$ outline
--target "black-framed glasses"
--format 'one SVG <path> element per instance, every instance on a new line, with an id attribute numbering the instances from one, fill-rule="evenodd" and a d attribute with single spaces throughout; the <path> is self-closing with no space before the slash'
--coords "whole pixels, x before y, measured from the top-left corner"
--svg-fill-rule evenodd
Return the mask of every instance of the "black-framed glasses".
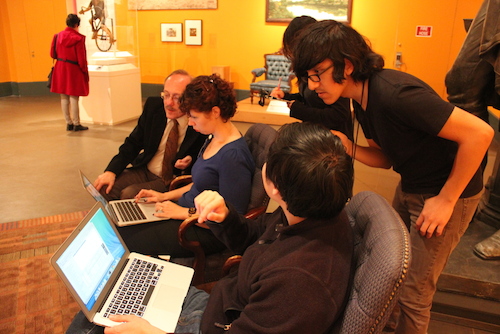
<path id="1" fill-rule="evenodd" d="M 162 91 L 160 94 L 160 95 L 163 100 L 167 100 L 171 98 L 174 101 L 172 102 L 178 103 L 180 98 L 180 95 L 175 94 L 171 95 L 170 93 Z"/>
<path id="2" fill-rule="evenodd" d="M 326 72 L 328 70 L 333 67 L 333 64 L 331 65 L 322 71 L 316 74 L 308 75 L 309 76 L 305 77 L 306 81 L 309 80 L 313 81 L 311 82 L 316 82 L 316 83 L 321 81 L 321 80 L 320 76 Z"/>

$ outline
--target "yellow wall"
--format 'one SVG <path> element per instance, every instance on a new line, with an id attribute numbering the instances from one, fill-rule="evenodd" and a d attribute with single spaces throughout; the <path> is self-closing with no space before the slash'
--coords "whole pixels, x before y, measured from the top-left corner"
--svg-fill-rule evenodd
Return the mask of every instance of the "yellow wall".
<path id="1" fill-rule="evenodd" d="M 117 26 L 134 26 L 136 36 L 132 42 L 124 45 L 126 39 L 118 34 L 118 47 L 129 49 L 133 44 L 139 61 L 143 83 L 160 84 L 168 73 L 177 68 L 184 68 L 194 75 L 209 74 L 213 65 L 226 65 L 231 67 L 231 77 L 236 89 L 248 89 L 251 78 L 250 70 L 263 65 L 263 54 L 276 51 L 280 48 L 282 35 L 287 23 L 265 23 L 265 0 L 242 1 L 228 0 L 218 0 L 218 10 L 184 10 L 128 11 L 126 0 L 116 1 Z M 393 68 L 396 51 L 402 51 L 404 64 L 401 69 L 417 76 L 427 82 L 445 98 L 444 76 L 452 64 L 465 37 L 462 18 L 473 18 L 483 0 L 422 0 L 418 1 L 402 0 L 353 0 L 352 17 L 352 26 L 369 39 L 375 51 L 382 54 L 386 60 L 386 67 Z M 52 63 L 49 54 L 50 41 L 54 33 L 63 29 L 65 15 L 73 10 L 71 0 L 0 0 L 0 67 L 0 82 L 21 82 L 44 81 Z M 184 19 L 201 19 L 203 23 L 203 46 L 187 46 L 183 43 L 160 42 L 160 23 L 184 23 Z M 414 37 L 416 25 L 433 25 L 433 38 Z"/>

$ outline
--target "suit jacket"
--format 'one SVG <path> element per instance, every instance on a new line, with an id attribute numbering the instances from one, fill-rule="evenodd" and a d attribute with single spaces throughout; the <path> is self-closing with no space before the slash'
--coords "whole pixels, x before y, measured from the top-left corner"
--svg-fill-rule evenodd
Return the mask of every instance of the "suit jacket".
<path id="1" fill-rule="evenodd" d="M 113 157 L 105 171 L 110 171 L 119 176 L 130 163 L 134 168 L 145 167 L 153 157 L 157 151 L 167 123 L 167 119 L 164 107 L 163 100 L 159 97 L 149 97 L 144 105 L 143 112 L 138 121 L 138 124 L 120 147 L 117 155 Z M 198 153 L 206 140 L 207 136 L 197 132 L 190 126 L 188 126 L 185 137 L 173 163 L 178 159 L 183 158 L 189 154 L 193 159 L 192 164 L 184 171 L 174 168 L 174 175 L 190 174 L 192 166 L 196 160 Z"/>

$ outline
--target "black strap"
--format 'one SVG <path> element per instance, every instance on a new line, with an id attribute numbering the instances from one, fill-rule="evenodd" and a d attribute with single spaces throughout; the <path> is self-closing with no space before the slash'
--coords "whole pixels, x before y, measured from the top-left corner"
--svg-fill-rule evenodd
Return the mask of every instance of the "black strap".
<path id="1" fill-rule="evenodd" d="M 77 65 L 79 65 L 78 62 L 66 59 L 57 58 L 58 61 L 62 61 Z"/>

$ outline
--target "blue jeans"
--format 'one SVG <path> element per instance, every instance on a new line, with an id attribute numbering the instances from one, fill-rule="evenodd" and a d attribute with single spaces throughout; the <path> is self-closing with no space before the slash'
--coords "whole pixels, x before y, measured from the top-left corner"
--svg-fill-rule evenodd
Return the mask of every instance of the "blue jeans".
<path id="1" fill-rule="evenodd" d="M 481 193 L 468 198 L 460 198 L 455 206 L 453 213 L 441 236 L 428 238 L 421 236 L 416 228 L 415 223 L 422 209 L 426 199 L 436 195 L 414 194 L 404 193 L 401 189 L 401 184 L 399 184 L 394 197 L 393 206 L 410 230 L 410 238 L 412 250 L 412 259 L 409 271 L 399 299 L 400 312 L 397 322 L 396 333 L 407 334 L 425 334 L 429 325 L 432 302 L 438 279 L 446 264 L 450 255 L 459 242 L 473 217 L 480 199 Z"/>
<path id="2" fill-rule="evenodd" d="M 207 303 L 209 296 L 206 292 L 192 287 L 190 288 L 184 302 L 179 320 L 174 333 L 190 333 L 197 334 L 201 333 L 200 327 L 201 323 L 201 319 Z M 69 334 L 100 334 L 104 333 L 104 327 L 94 324 L 87 320 L 84 314 L 80 311 L 75 317 L 72 322 L 66 333 Z"/>

